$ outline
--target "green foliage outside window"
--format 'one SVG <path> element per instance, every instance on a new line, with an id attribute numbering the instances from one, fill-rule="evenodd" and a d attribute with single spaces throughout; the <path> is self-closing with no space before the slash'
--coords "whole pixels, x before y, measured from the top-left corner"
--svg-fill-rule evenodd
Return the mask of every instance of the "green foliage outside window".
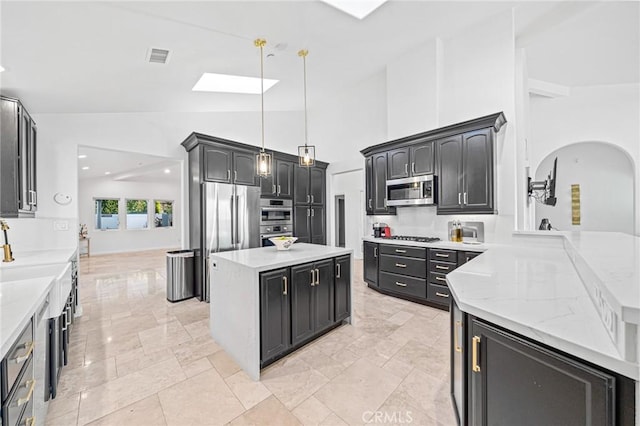
<path id="1" fill-rule="evenodd" d="M 105 200 L 100 200 L 97 202 L 100 206 L 101 204 L 101 209 L 100 213 L 103 214 L 118 214 L 118 200 L 112 199 L 103 199 Z"/>
<path id="2" fill-rule="evenodd" d="M 146 214 L 147 212 L 147 200 L 127 200 L 126 203 L 127 209 L 127 213 L 130 214 L 132 213 L 137 214 Z"/>
<path id="3" fill-rule="evenodd" d="M 155 213 L 158 214 L 166 213 L 167 214 L 172 214 L 173 203 L 172 202 L 160 201 L 155 201 Z"/>

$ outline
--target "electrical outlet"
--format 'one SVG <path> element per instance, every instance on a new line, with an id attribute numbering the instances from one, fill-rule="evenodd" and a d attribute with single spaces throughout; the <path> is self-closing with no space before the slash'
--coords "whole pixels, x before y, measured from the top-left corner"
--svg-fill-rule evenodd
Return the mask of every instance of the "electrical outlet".
<path id="1" fill-rule="evenodd" d="M 68 231 L 69 227 L 69 225 L 68 221 L 64 220 L 56 220 L 58 221 L 54 221 L 54 230 L 57 231 Z"/>
<path id="2" fill-rule="evenodd" d="M 617 342 L 616 329 L 617 317 L 615 313 L 611 307 L 608 303 L 604 298 L 600 289 L 596 287 L 595 290 L 596 307 L 607 330 L 614 342 Z"/>

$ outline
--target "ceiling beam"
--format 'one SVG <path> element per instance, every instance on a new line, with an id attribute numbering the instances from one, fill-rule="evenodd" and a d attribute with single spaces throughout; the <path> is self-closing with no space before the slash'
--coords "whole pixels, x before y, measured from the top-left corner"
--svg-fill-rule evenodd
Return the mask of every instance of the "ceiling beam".
<path id="1" fill-rule="evenodd" d="M 550 98 L 554 98 L 570 96 L 570 87 L 535 79 L 528 78 L 528 88 L 529 94 L 533 94 L 536 95 Z"/>

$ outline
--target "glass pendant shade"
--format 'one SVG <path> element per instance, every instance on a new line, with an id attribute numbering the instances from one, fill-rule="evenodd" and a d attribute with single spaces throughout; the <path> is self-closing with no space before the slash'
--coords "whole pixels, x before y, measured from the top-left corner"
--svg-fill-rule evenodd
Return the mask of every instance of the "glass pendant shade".
<path id="1" fill-rule="evenodd" d="M 298 150 L 299 162 L 300 166 L 311 167 L 315 165 L 315 146 L 311 145 L 304 145 L 302 146 L 298 146 Z"/>
<path id="2" fill-rule="evenodd" d="M 265 177 L 271 175 L 272 169 L 272 155 L 264 151 L 260 151 L 256 156 L 256 174 Z"/>

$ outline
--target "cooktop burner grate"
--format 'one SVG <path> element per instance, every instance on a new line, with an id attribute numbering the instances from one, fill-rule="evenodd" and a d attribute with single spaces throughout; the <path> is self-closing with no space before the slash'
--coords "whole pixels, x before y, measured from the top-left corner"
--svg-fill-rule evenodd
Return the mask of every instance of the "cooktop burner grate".
<path id="1" fill-rule="evenodd" d="M 411 236 L 395 235 L 397 236 L 392 236 L 391 239 L 408 241 L 423 242 L 427 242 L 425 243 L 440 241 L 440 238 L 436 237 L 425 237 Z"/>

